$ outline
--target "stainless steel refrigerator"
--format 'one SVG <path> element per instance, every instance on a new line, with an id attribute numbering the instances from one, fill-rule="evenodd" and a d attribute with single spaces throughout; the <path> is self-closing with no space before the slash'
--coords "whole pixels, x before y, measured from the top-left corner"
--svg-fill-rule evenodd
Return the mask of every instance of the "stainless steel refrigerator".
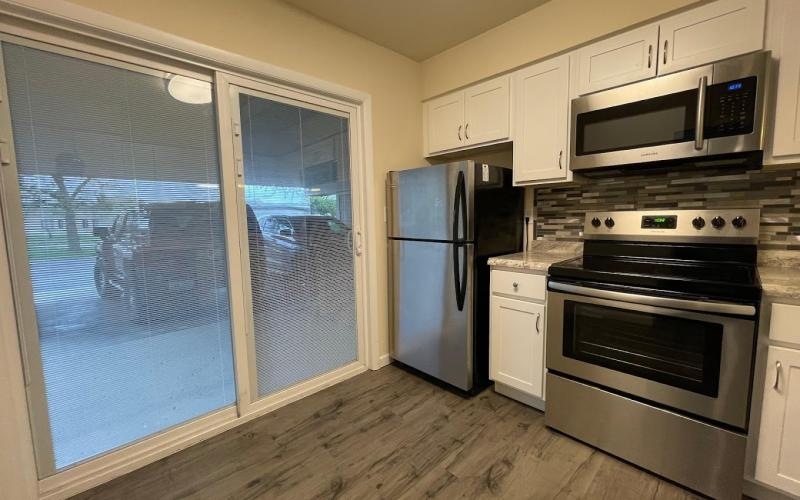
<path id="1" fill-rule="evenodd" d="M 482 164 L 471 160 L 390 172 L 387 179 L 390 294 L 391 357 L 397 362 L 463 391 L 476 393 L 488 385 L 489 274 L 488 257 L 522 250 L 524 195 L 522 188 L 513 188 L 511 169 Z"/>

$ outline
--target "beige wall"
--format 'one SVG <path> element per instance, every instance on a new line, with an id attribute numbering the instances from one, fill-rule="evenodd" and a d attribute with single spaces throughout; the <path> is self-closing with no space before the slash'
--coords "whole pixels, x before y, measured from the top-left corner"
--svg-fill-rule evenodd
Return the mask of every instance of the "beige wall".
<path id="1" fill-rule="evenodd" d="M 208 45 L 323 79 L 371 94 L 373 107 L 374 191 L 375 210 L 383 210 L 385 195 L 384 182 L 386 170 L 415 166 L 423 163 L 421 139 L 421 66 L 414 61 L 320 20 L 285 4 L 271 0 L 134 0 L 72 0 L 75 3 Z M 385 225 L 380 215 L 378 227 L 372 229 L 378 242 L 379 294 L 379 325 L 387 326 L 386 281 Z M 382 352 L 388 351 L 387 336 L 382 334 Z"/>
<path id="2" fill-rule="evenodd" d="M 553 0 L 495 28 L 428 59 L 422 62 L 423 88 L 424 99 L 431 97 L 495 74 L 503 72 L 584 43 L 668 12 L 697 2 L 697 0 Z"/>

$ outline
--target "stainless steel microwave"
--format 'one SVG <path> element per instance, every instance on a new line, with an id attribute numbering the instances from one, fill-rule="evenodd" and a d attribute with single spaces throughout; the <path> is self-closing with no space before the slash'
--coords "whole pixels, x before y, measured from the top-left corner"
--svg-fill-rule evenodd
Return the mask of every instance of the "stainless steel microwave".
<path id="1" fill-rule="evenodd" d="M 759 151 L 763 149 L 763 131 L 766 78 L 770 52 L 757 52 L 700 67 L 576 98 L 571 103 L 571 168 L 575 171 L 668 160 L 684 159 Z"/>

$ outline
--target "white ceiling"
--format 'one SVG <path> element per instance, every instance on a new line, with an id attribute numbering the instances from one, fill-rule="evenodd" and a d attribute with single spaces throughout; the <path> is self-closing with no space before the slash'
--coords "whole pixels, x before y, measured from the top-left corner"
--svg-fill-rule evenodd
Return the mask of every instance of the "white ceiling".
<path id="1" fill-rule="evenodd" d="M 550 0 L 324 0 L 284 0 L 284 1 L 335 25 L 418 61 L 426 59 L 545 3 Z"/>

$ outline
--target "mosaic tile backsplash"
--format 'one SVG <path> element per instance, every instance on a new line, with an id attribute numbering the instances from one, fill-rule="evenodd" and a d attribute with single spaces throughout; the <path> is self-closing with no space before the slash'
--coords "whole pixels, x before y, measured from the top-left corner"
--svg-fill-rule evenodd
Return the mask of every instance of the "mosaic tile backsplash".
<path id="1" fill-rule="evenodd" d="M 800 164 L 788 167 L 765 167 L 761 170 L 728 167 L 708 170 L 631 174 L 612 177 L 582 178 L 571 183 L 535 189 L 536 238 L 571 241 L 580 240 L 585 215 L 587 211 L 668 209 L 761 208 L 761 220 L 759 246 L 765 249 L 800 250 Z"/>

